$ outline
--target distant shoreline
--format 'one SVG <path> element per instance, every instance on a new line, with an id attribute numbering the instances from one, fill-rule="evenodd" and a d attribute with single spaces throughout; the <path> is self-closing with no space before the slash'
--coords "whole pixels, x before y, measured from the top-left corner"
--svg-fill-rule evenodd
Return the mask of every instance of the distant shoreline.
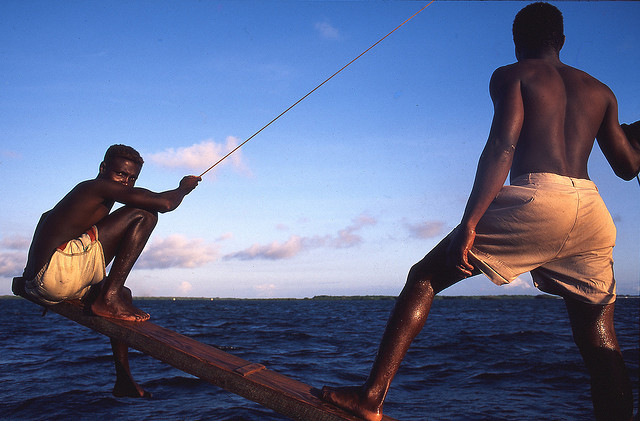
<path id="1" fill-rule="evenodd" d="M 328 295 L 317 295 L 319 296 L 300 298 L 244 298 L 222 297 L 173 297 L 169 296 L 155 297 L 134 297 L 135 300 L 158 300 L 181 301 L 337 301 L 360 300 L 396 300 L 397 296 L 372 295 L 334 296 Z M 467 300 L 503 300 L 526 299 L 561 299 L 560 297 L 546 294 L 539 294 L 537 295 L 491 295 L 447 296 L 437 295 L 434 299 L 439 300 L 466 299 Z M 628 295 L 619 295 L 617 299 L 635 299 L 640 298 L 640 296 Z M 22 297 L 11 295 L 1 295 L 0 300 L 7 299 L 21 299 Z"/>

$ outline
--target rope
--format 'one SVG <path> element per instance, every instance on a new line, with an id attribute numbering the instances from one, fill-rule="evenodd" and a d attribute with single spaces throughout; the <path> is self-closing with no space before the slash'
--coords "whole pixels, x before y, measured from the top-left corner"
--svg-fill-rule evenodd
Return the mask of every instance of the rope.
<path id="1" fill-rule="evenodd" d="M 431 1 L 402 23 L 364 51 L 336 72 L 326 79 L 289 107 L 269 122 L 248 138 L 220 159 L 201 174 L 200 173 L 200 178 L 236 151 L 283 115 L 318 89 L 335 76 L 373 48 L 394 32 L 412 19 L 435 1 L 436 0 L 431 0 Z"/>

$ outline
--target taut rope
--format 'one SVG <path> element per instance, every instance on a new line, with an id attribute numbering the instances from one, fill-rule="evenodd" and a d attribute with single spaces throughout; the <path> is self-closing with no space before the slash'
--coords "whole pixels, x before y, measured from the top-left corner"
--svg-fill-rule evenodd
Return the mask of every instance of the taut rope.
<path id="1" fill-rule="evenodd" d="M 202 173 L 200 176 L 201 177 L 224 160 L 266 128 L 291 109 L 306 98 L 315 91 L 339 73 L 366 53 L 406 23 L 412 19 L 436 0 L 431 0 L 431 1 L 402 23 L 364 51 L 336 72 L 314 88 L 301 98 L 281 113 L 236 147 Z"/>

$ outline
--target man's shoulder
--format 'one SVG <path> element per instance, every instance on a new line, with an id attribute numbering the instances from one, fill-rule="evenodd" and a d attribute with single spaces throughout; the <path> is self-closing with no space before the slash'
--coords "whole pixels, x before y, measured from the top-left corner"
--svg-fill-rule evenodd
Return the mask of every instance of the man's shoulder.
<path id="1" fill-rule="evenodd" d="M 615 96 L 609 86 L 604 83 L 583 70 L 566 65 L 559 70 L 565 85 L 572 87 L 573 91 L 580 91 L 585 95 L 589 95 L 593 99 L 598 98 L 610 102 L 615 100 Z"/>
<path id="2" fill-rule="evenodd" d="M 578 84 L 583 89 L 593 89 L 605 91 L 610 91 L 609 87 L 605 84 L 585 71 L 565 64 L 561 62 L 555 64 L 546 62 L 542 60 L 522 60 L 517 62 L 502 66 L 496 69 L 492 76 L 492 80 L 496 80 L 538 81 L 551 78 L 559 77 L 563 79 L 565 83 Z"/>
<path id="3" fill-rule="evenodd" d="M 85 180 L 79 183 L 71 190 L 70 194 L 76 196 L 103 196 L 111 190 L 119 188 L 119 184 L 112 181 L 97 178 L 93 179 Z"/>
<path id="4" fill-rule="evenodd" d="M 490 91 L 494 96 L 494 93 L 501 91 L 506 87 L 516 85 L 523 78 L 525 67 L 521 66 L 519 62 L 506 65 L 497 68 L 493 73 L 490 80 Z"/>
<path id="5" fill-rule="evenodd" d="M 72 192 L 84 192 L 91 191 L 97 187 L 97 186 L 101 185 L 104 180 L 94 179 L 90 179 L 79 182 L 72 190 Z"/>
<path id="6" fill-rule="evenodd" d="M 522 60 L 499 67 L 494 72 L 494 76 L 508 78 L 510 77 L 523 78 L 529 77 L 537 74 L 557 71 L 558 67 L 542 60 L 528 59 L 530 60 Z"/>
<path id="7" fill-rule="evenodd" d="M 513 63 L 504 65 L 499 67 L 494 70 L 494 75 L 499 74 L 497 75 L 518 71 L 520 62 L 515 62 Z"/>
<path id="8" fill-rule="evenodd" d="M 529 63 L 524 63 L 520 61 L 498 67 L 492 74 L 492 81 L 511 80 L 521 79 L 525 77 L 529 74 L 536 71 L 536 67 Z"/>

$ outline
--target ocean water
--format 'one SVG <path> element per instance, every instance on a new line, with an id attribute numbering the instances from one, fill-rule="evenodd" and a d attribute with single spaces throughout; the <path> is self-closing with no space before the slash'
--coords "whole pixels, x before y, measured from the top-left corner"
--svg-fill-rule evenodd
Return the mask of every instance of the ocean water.
<path id="1" fill-rule="evenodd" d="M 414 342 L 388 394 L 384 413 L 401 420 L 593 420 L 587 374 L 573 341 L 563 302 L 558 299 L 522 298 L 499 299 L 447 298 L 435 301 L 425 328 Z M 114 398 L 110 392 L 115 378 L 108 338 L 55 314 L 40 317 L 40 308 L 24 299 L 0 299 L 0 419 L 21 420 L 286 420 L 283 416 L 180 371 L 136 351 L 131 352 L 131 366 L 136 380 L 154 395 L 151 399 Z M 152 314 L 153 322 L 314 386 L 358 384 L 365 379 L 394 300 L 341 300 L 136 300 L 137 305 Z M 616 330 L 634 386 L 634 406 L 637 414 L 640 298 L 619 298 L 616 307 Z"/>

